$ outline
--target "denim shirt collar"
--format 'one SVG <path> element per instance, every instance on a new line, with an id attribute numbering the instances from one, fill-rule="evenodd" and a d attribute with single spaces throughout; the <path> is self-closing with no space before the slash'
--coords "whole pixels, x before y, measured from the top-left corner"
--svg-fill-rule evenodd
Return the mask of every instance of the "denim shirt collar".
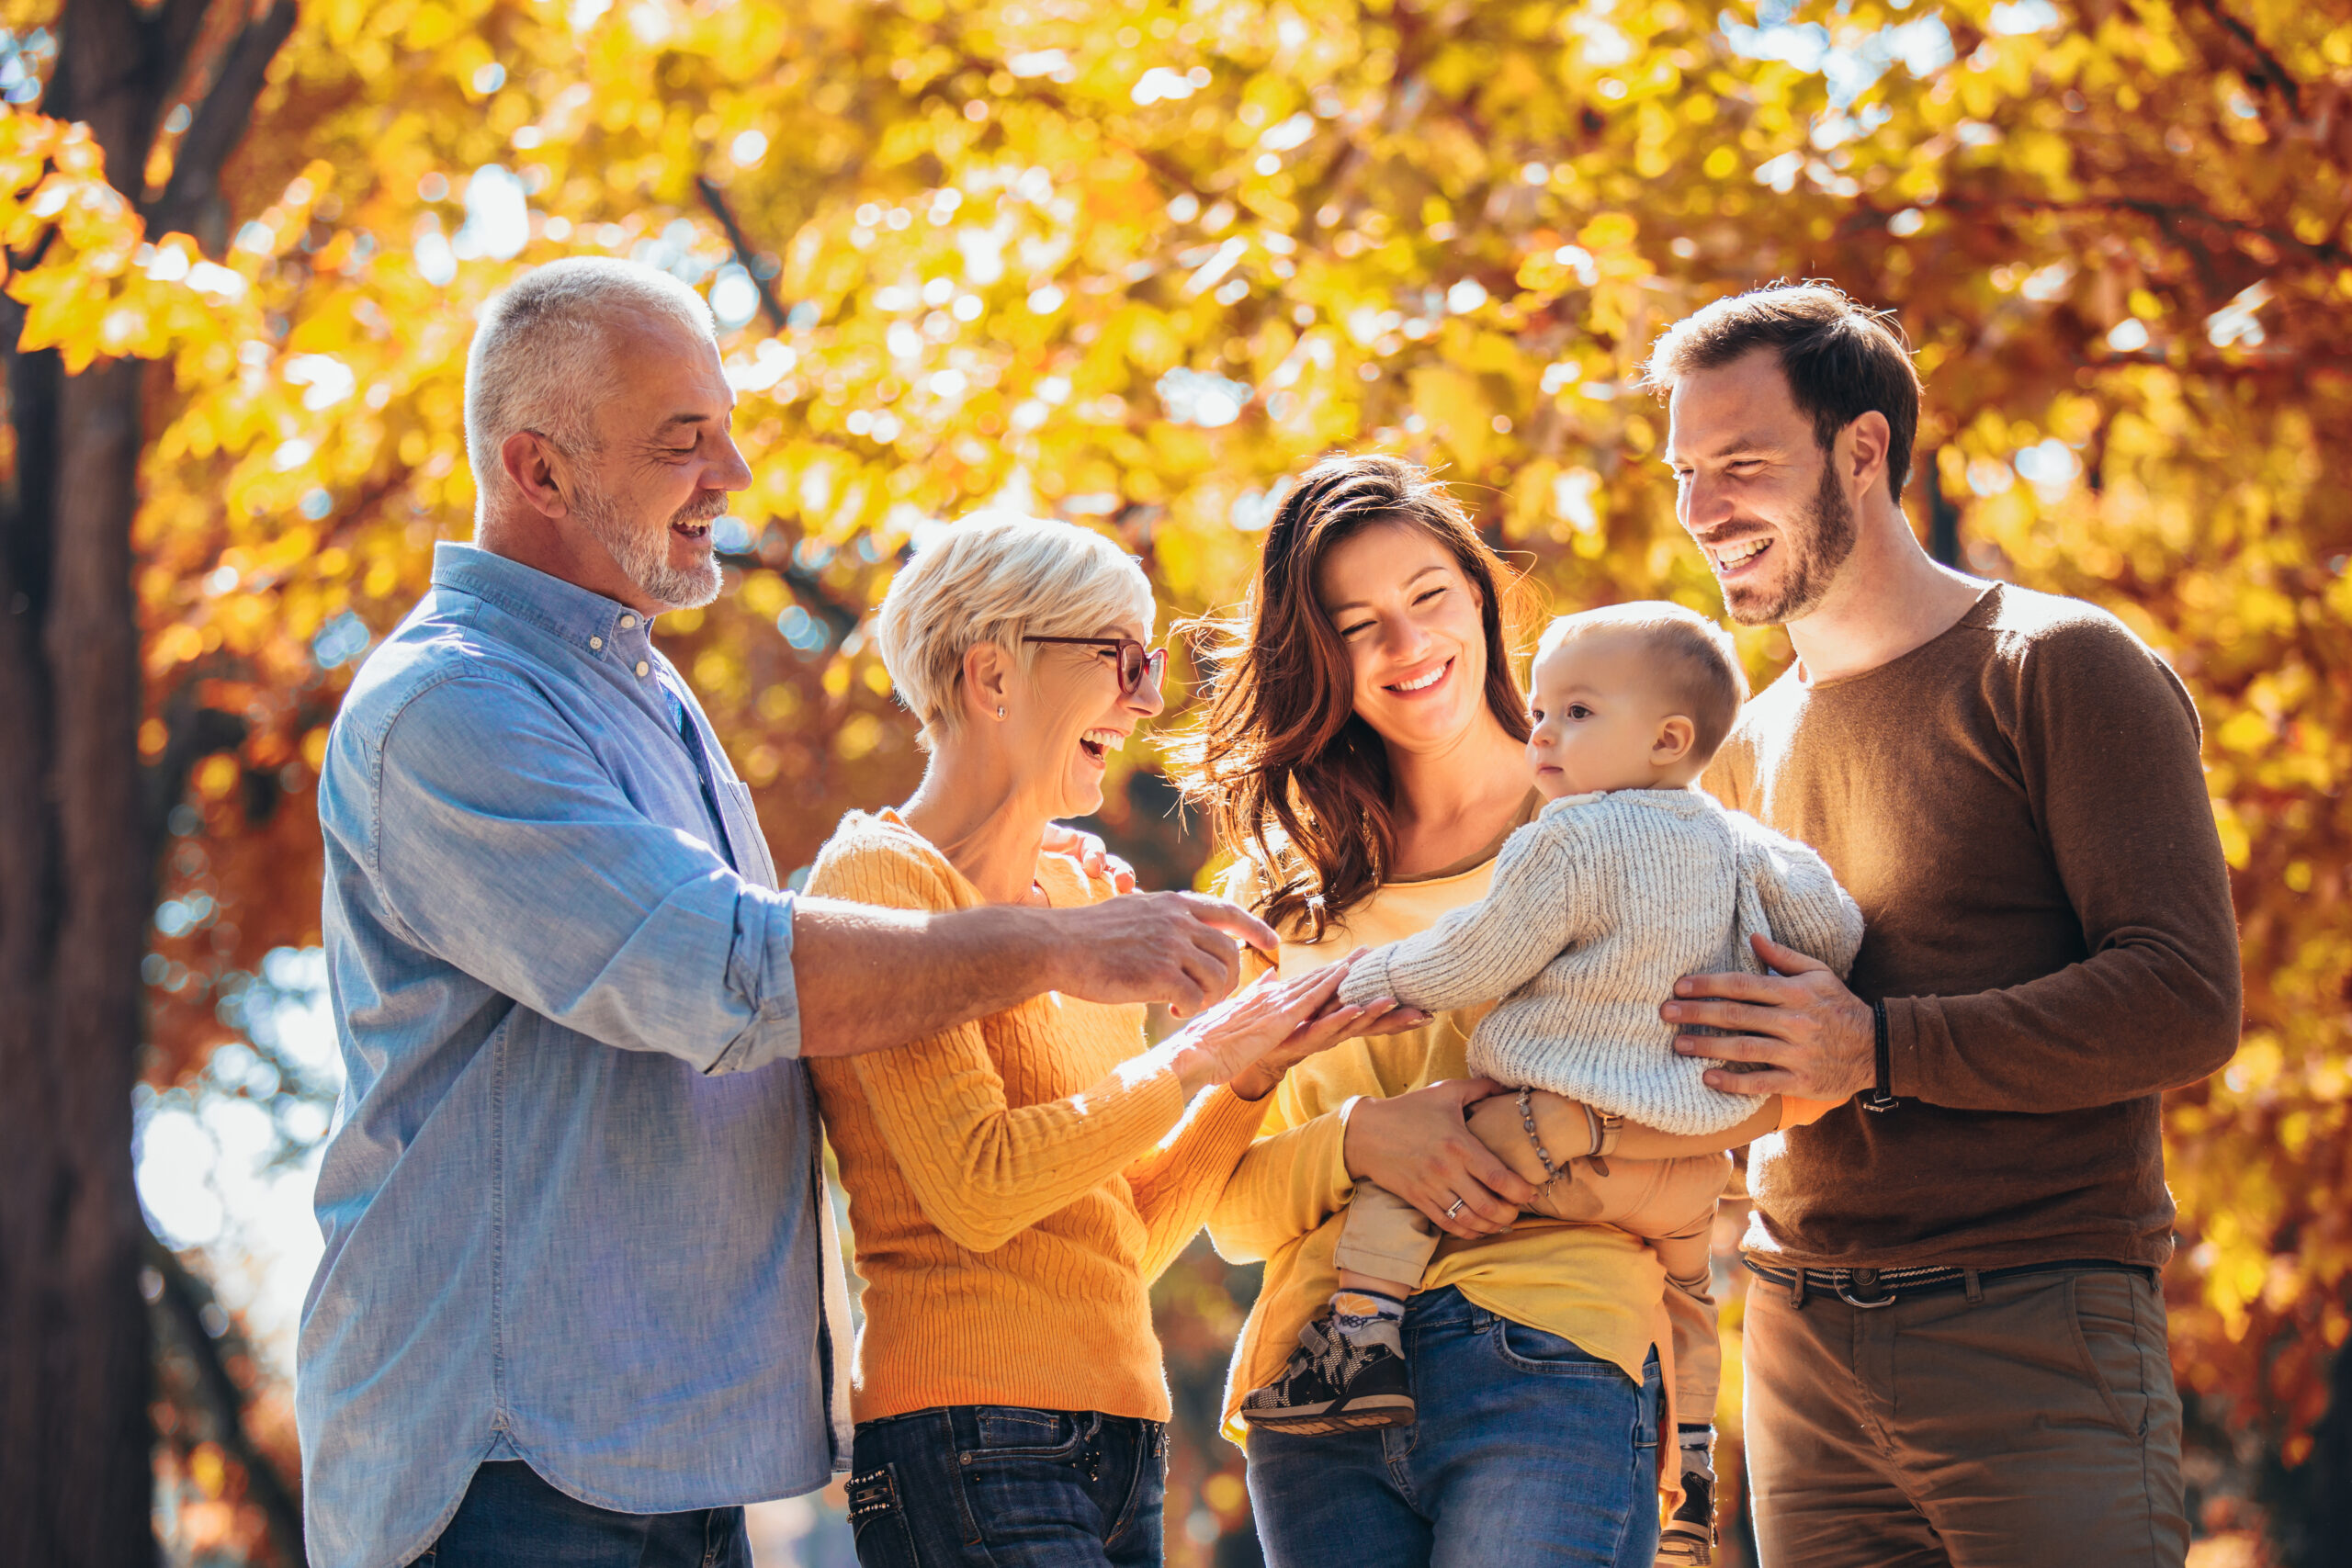
<path id="1" fill-rule="evenodd" d="M 478 597 L 554 635 L 594 658 L 606 652 L 623 638 L 650 641 L 650 618 L 620 603 L 470 543 L 446 541 L 436 543 L 431 584 Z"/>

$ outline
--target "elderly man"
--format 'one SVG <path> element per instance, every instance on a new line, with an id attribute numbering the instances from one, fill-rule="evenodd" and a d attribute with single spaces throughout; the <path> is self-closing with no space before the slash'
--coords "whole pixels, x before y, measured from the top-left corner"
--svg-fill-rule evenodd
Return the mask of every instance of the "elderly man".
<path id="1" fill-rule="evenodd" d="M 1904 345 L 1877 316 L 1826 287 L 1780 287 L 1718 302 L 1667 332 L 1651 358 L 1651 383 L 1668 393 L 1680 521 L 1706 553 L 1735 620 L 1784 626 L 1798 660 L 1747 712 L 1705 779 L 1719 797 L 1819 850 L 1863 909 L 1867 931 L 1848 987 L 1815 962 L 1765 943 L 1777 976 L 1687 978 L 1664 1017 L 1740 1037 L 1682 1036 L 1682 1052 L 1770 1065 L 1755 1074 L 1710 1071 L 1715 1088 L 1846 1102 L 1818 1122 L 1758 1140 L 1751 1154 L 1745 1409 L 1755 1519 L 1765 1568 L 2179 1564 L 2188 1547 L 2179 1465 L 2180 1421 L 2156 1274 L 2174 1247 L 2160 1137 L 2160 1096 L 2223 1065 L 2238 1037 L 2239 971 L 2230 888 L 2199 764 L 2198 716 L 2181 682 L 2118 620 L 2090 605 L 1946 571 L 1924 554 L 1900 507 L 1921 393 Z"/>
<path id="2" fill-rule="evenodd" d="M 749 798 L 690 691 L 650 637 L 654 617 L 719 592 L 708 526 L 751 476 L 728 431 L 732 402 L 702 300 L 665 275 L 617 261 L 575 260 L 537 269 L 486 306 L 469 361 L 466 432 L 479 497 L 476 545 L 439 547 L 429 592 L 362 670 L 335 722 L 319 793 L 326 860 L 323 927 L 346 1082 L 315 1200 L 327 1247 L 302 1314 L 297 1396 L 311 1560 L 320 1568 L 748 1563 L 740 1504 L 809 1491 L 846 1466 L 846 1303 L 803 1058 L 887 1048 L 1056 990 L 1091 999 L 1207 1004 L 1230 987 L 1240 938 L 1272 948 L 1271 933 L 1237 909 L 1187 894 L 1134 897 L 1075 912 L 1012 908 L 930 916 L 800 899 L 780 890 Z"/>

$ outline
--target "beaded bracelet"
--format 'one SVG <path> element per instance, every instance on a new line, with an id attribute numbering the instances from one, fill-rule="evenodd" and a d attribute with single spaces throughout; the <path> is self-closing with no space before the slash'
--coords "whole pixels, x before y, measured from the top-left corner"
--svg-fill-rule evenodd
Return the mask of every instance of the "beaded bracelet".
<path id="1" fill-rule="evenodd" d="M 1523 1088 L 1516 1094 L 1516 1101 L 1527 1136 L 1546 1174 L 1546 1187 L 1559 1179 L 1562 1173 L 1556 1167 L 1541 1139 L 1532 1110 L 1531 1100 L 1532 1089 Z"/>

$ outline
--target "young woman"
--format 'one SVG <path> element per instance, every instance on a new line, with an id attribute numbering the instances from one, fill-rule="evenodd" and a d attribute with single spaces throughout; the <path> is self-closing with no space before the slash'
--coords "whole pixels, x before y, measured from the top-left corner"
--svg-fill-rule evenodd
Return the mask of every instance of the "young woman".
<path id="1" fill-rule="evenodd" d="M 1271 1382 L 1334 1289 L 1338 1215 L 1356 1179 L 1374 1180 L 1414 1204 L 1448 1235 L 1403 1317 L 1402 1338 L 1415 1387 L 1430 1391 L 1415 1427 L 1313 1435 L 1249 1430 L 1250 1485 L 1261 1538 L 1272 1568 L 1538 1562 L 1649 1568 L 1657 1540 L 1663 1276 L 1654 1254 L 1626 1232 L 1519 1215 L 1534 1190 L 1465 1131 L 1464 1108 L 1495 1087 L 1465 1077 L 1464 1043 L 1482 1009 L 1472 1008 L 1394 1037 L 1343 1045 L 1288 1074 L 1254 1145 L 1209 1216 L 1212 1236 L 1228 1259 L 1265 1259 L 1264 1284 L 1239 1341 L 1228 1383 L 1228 1430 L 1246 1428 L 1240 1393 Z M 1382 456 L 1328 460 L 1304 475 L 1273 520 L 1246 612 L 1226 638 L 1215 703 L 1179 769 L 1188 796 L 1206 809 L 1239 863 L 1224 891 L 1283 932 L 1281 976 L 1306 977 L 1484 897 L 1499 844 L 1539 804 L 1524 747 L 1530 721 L 1510 664 L 1505 570 L 1445 490 L 1415 466 Z M 1692 1142 L 1626 1131 L 1625 1155 L 1693 1154 Z M 1561 1125 L 1569 1104 L 1555 1100 L 1544 1124 Z"/>
<path id="2" fill-rule="evenodd" d="M 1351 1032 L 1420 1016 L 1330 1006 L 1338 971 L 1262 983 L 1148 1050 L 1141 1010 L 1050 995 L 899 1051 L 811 1064 L 850 1203 L 865 1317 L 852 1397 L 857 1427 L 849 1499 L 860 1561 L 870 1568 L 1019 1562 L 1061 1568 L 1159 1562 L 1167 1393 L 1148 1298 L 1149 1283 L 1191 1238 L 1256 1132 L 1285 1066 Z M 1084 528 L 1019 519 L 962 523 L 899 573 L 879 612 L 879 649 L 932 753 L 922 785 L 901 808 L 847 817 L 813 867 L 809 893 L 913 909 L 1099 902 L 1113 888 L 1041 845 L 1053 820 L 1099 809 L 1106 756 L 1162 706 L 1150 587 L 1134 560 Z"/>

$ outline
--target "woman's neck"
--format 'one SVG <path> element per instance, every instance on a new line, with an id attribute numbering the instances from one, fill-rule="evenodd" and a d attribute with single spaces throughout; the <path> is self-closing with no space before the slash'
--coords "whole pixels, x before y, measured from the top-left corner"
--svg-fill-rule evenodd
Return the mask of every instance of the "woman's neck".
<path id="1" fill-rule="evenodd" d="M 899 809 L 900 816 L 940 852 L 990 903 L 1017 904 L 1030 901 L 1047 816 L 1028 800 L 1009 766 L 1000 761 L 978 755 L 951 740 L 934 752 L 919 788 Z"/>
<path id="2" fill-rule="evenodd" d="M 1510 737 L 1483 707 L 1476 721 L 1443 746 L 1425 751 L 1408 751 L 1391 746 L 1388 755 L 1394 788 L 1395 863 L 1387 869 L 1390 876 L 1421 876 L 1464 859 L 1487 847 L 1507 829 L 1533 786 L 1533 773 L 1523 744 Z"/>

